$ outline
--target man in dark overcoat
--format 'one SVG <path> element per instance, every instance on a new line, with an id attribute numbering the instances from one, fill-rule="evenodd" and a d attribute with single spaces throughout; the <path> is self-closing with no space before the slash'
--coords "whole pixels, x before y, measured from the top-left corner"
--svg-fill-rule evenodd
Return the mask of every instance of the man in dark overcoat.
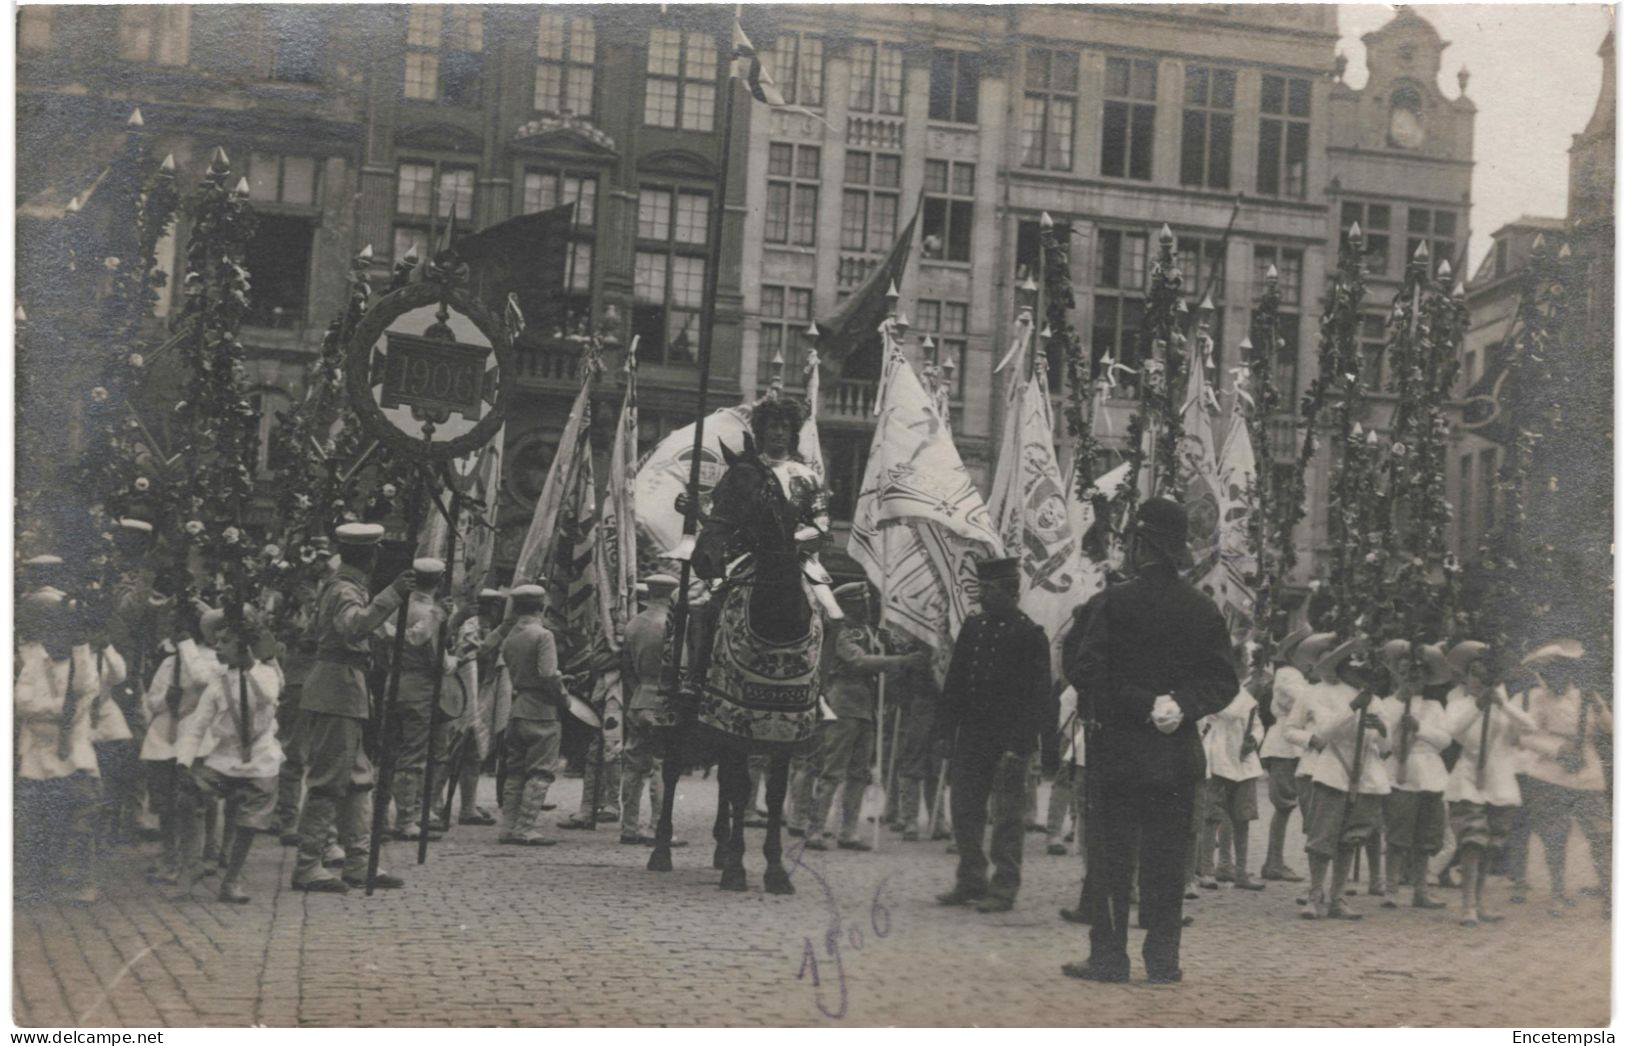
<path id="1" fill-rule="evenodd" d="M 1192 566 L 1184 508 L 1170 500 L 1156 497 L 1141 505 L 1129 538 L 1134 579 L 1101 592 L 1076 612 L 1078 619 L 1065 649 L 1064 670 L 1079 695 L 1080 714 L 1088 725 L 1086 760 L 1088 811 L 1084 818 L 1088 866 L 1099 884 L 1092 894 L 1091 956 L 1087 962 L 1064 965 L 1066 975 L 1111 983 L 1129 980 L 1127 941 L 1130 886 L 1137 852 L 1140 866 L 1141 909 L 1148 932 L 1143 954 L 1149 980 L 1156 983 L 1178 982 L 1184 876 L 1195 791 L 1205 776 L 1205 759 L 1197 721 L 1224 708 L 1239 691 L 1227 627 L 1215 604 L 1179 574 Z"/>

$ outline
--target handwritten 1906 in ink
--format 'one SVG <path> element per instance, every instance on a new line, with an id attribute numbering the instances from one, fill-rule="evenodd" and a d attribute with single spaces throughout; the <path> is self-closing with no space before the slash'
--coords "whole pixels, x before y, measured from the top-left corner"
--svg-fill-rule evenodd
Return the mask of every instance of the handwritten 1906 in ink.
<path id="1" fill-rule="evenodd" d="M 814 1001 L 820 1013 L 830 1019 L 844 1019 L 848 1010 L 848 991 L 842 951 L 843 945 L 855 952 L 863 950 L 866 939 L 865 929 L 860 922 L 843 922 L 838 899 L 828 881 L 813 868 L 803 863 L 804 843 L 796 843 L 784 854 L 793 876 L 797 870 L 803 870 L 816 881 L 823 893 L 830 917 L 829 925 L 824 934 L 822 960 L 812 937 L 804 937 L 801 962 L 796 979 L 810 981 L 814 991 Z M 888 875 L 876 886 L 869 908 L 869 932 L 877 941 L 887 938 L 893 930 L 890 910 L 882 901 L 882 895 L 892 875 Z M 833 963 L 833 991 L 838 998 L 832 1007 L 826 998 L 824 982 L 829 963 Z M 826 964 L 821 974 L 820 961 Z"/>

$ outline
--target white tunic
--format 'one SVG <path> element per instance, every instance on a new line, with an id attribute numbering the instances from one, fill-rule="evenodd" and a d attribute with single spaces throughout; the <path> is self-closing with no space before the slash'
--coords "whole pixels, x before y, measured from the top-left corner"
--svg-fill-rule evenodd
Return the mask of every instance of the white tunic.
<path id="1" fill-rule="evenodd" d="M 1288 738 L 1285 726 L 1300 696 L 1311 686 L 1300 671 L 1289 665 L 1282 665 L 1275 671 L 1270 707 L 1275 720 L 1274 725 L 1268 729 L 1259 753 L 1261 758 L 1301 759 L 1305 753 L 1302 745 Z M 1303 772 L 1301 763 L 1299 773 Z"/>
<path id="2" fill-rule="evenodd" d="M 1394 790 L 1412 792 L 1443 792 L 1449 775 L 1440 753 L 1452 743 L 1445 722 L 1445 710 L 1443 704 L 1415 695 L 1410 700 L 1410 714 L 1418 723 L 1417 733 L 1411 741 L 1408 757 L 1401 768 L 1400 751 L 1401 721 L 1405 713 L 1405 702 L 1397 696 L 1385 697 L 1376 702 L 1378 713 L 1388 727 L 1391 752 L 1387 761 L 1387 767 Z"/>
<path id="3" fill-rule="evenodd" d="M 1571 745 L 1580 731 L 1581 691 L 1575 686 L 1559 696 L 1538 685 L 1523 696 L 1530 702 L 1529 712 L 1541 733 L 1523 735 L 1520 742 L 1531 754 L 1522 771 L 1531 777 L 1558 786 L 1585 791 L 1602 791 L 1608 786 L 1595 740 L 1612 732 L 1612 716 L 1605 707 L 1594 701 L 1586 713 L 1585 736 L 1578 751 L 1581 757 L 1578 769 L 1571 770 L 1559 761 L 1558 756 Z"/>
<path id="4" fill-rule="evenodd" d="M 180 765 L 191 765 L 195 759 L 203 760 L 204 765 L 228 777 L 245 778 L 276 777 L 284 758 L 276 733 L 276 710 L 281 685 L 275 667 L 260 662 L 246 672 L 251 745 L 246 759 L 242 749 L 240 729 L 242 671 L 224 668 L 206 687 L 193 714 L 184 718 L 175 747 L 175 758 Z"/>
<path id="5" fill-rule="evenodd" d="M 177 651 L 164 659 L 145 696 L 144 703 L 148 725 L 140 756 L 141 760 L 160 761 L 175 758 L 171 734 L 178 733 L 180 725 L 170 711 L 167 699 L 169 687 L 177 682 L 176 664 L 179 657 L 178 684 L 181 690 L 180 712 L 182 719 L 194 709 L 205 688 L 223 668 L 213 649 L 186 638 L 178 644 Z"/>
<path id="6" fill-rule="evenodd" d="M 1514 705 L 1490 705 L 1487 750 L 1482 778 L 1478 771 L 1480 744 L 1484 728 L 1483 713 L 1472 698 L 1459 687 L 1452 691 L 1446 707 L 1445 725 L 1452 738 L 1461 744 L 1462 752 L 1450 774 L 1445 789 L 1446 801 L 1463 801 L 1500 806 L 1521 806 L 1521 791 L 1517 782 L 1518 758 L 1517 738 L 1536 729 L 1534 720 Z M 1505 696 L 1504 688 L 1497 688 L 1501 696 Z"/>
<path id="7" fill-rule="evenodd" d="M 1386 795 L 1392 790 L 1384 760 L 1389 742 L 1374 730 L 1358 728 L 1358 715 L 1348 706 L 1358 693 L 1353 687 L 1337 682 L 1322 684 L 1315 689 L 1309 702 L 1312 734 L 1326 744 L 1316 761 L 1313 776 L 1316 782 L 1341 791 L 1348 791 L 1354 767 L 1357 732 L 1361 746 L 1358 792 L 1365 795 Z"/>
<path id="8" fill-rule="evenodd" d="M 1209 728 L 1204 741 L 1210 776 L 1236 781 L 1246 781 L 1262 776 L 1263 771 L 1257 750 L 1242 758 L 1241 751 L 1249 729 L 1255 743 L 1263 739 L 1263 727 L 1256 714 L 1257 701 L 1244 687 L 1226 708 L 1208 717 Z"/>
<path id="9" fill-rule="evenodd" d="M 104 661 L 104 671 L 98 673 L 95 656 L 87 645 L 75 646 L 70 654 L 76 707 L 66 759 L 59 754 L 60 720 L 66 705 L 69 682 L 69 660 L 53 661 L 41 643 L 24 643 L 17 653 L 21 668 L 14 686 L 14 703 L 17 729 L 18 777 L 30 780 L 50 780 L 68 777 L 80 772 L 99 776 L 91 729 L 91 709 L 103 686 L 123 682 L 123 661 Z"/>

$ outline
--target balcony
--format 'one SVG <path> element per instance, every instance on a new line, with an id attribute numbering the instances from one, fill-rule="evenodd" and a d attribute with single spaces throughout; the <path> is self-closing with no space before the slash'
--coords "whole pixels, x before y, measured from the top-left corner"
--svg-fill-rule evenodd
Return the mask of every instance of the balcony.
<path id="1" fill-rule="evenodd" d="M 855 288 L 864 282 L 882 260 L 880 257 L 861 254 L 852 254 L 843 252 L 838 256 L 837 275 L 837 286 L 842 289 Z"/>
<path id="2" fill-rule="evenodd" d="M 899 118 L 888 118 L 852 115 L 847 118 L 846 141 L 848 145 L 890 149 L 903 149 L 903 121 Z"/>

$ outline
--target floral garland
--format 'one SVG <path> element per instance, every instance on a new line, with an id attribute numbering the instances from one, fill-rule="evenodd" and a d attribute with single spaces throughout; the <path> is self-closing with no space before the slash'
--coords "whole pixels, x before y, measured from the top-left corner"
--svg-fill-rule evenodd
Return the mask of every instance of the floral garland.
<path id="1" fill-rule="evenodd" d="M 1280 406 L 1281 396 L 1273 375 L 1274 355 L 1280 340 L 1279 324 L 1280 295 L 1278 281 L 1269 280 L 1253 312 L 1250 335 L 1241 346 L 1245 376 L 1236 381 L 1237 402 L 1235 409 L 1242 412 L 1255 455 L 1255 469 L 1246 493 L 1249 512 L 1248 543 L 1257 565 L 1255 596 L 1255 621 L 1266 627 L 1255 628 L 1255 641 L 1261 644 L 1260 657 L 1268 658 L 1272 653 L 1284 582 L 1297 561 L 1291 521 L 1284 508 L 1284 492 L 1275 489 L 1274 452 L 1268 424 Z"/>
<path id="2" fill-rule="evenodd" d="M 1157 425 L 1153 450 L 1151 490 L 1156 493 L 1182 500 L 1184 484 L 1179 451 L 1184 437 L 1181 397 L 1186 338 L 1183 328 L 1187 312 L 1183 297 L 1183 277 L 1174 253 L 1175 237 L 1166 224 L 1159 233 L 1159 253 L 1153 267 L 1145 311 L 1145 333 L 1150 349 L 1143 354 L 1142 403 L 1140 414 Z M 1131 435 L 1138 450 L 1144 425 L 1137 434 L 1131 424 Z M 1138 477 L 1139 464 L 1132 471 Z"/>

